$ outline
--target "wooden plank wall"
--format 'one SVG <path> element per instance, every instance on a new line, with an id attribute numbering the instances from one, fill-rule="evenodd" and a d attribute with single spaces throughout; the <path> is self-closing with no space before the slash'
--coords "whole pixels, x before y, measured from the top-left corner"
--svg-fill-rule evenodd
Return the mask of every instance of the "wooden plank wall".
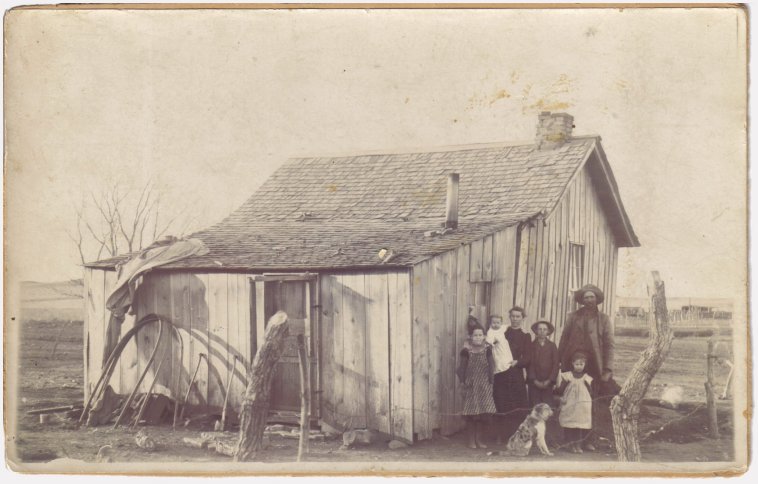
<path id="1" fill-rule="evenodd" d="M 388 278 L 389 310 L 390 325 L 389 329 L 390 351 L 390 369 L 391 427 L 393 436 L 409 441 L 413 441 L 413 400 L 412 373 L 408 371 L 412 365 L 412 318 L 410 277 L 408 273 L 389 273 Z"/>
<path id="2" fill-rule="evenodd" d="M 104 349 L 105 325 L 100 315 L 104 310 L 104 301 L 103 292 L 104 276 L 103 271 L 85 269 L 84 280 L 86 298 L 85 299 L 84 331 L 85 383 L 85 401 L 89 396 L 91 391 L 102 373 L 102 357 Z"/>
<path id="3" fill-rule="evenodd" d="M 410 286 L 409 274 L 405 272 L 371 272 L 363 274 L 324 274 L 320 275 L 319 294 L 321 317 L 320 345 L 321 355 L 321 418 L 327 424 L 340 430 L 369 427 L 408 441 L 412 440 L 413 404 L 413 391 L 411 378 L 407 370 L 412 364 L 411 340 L 412 336 Z"/>
<path id="4" fill-rule="evenodd" d="M 246 383 L 246 369 L 250 364 L 251 354 L 250 285 L 247 274 L 198 273 L 155 271 L 145 275 L 137 288 L 134 304 L 134 315 L 127 317 L 121 329 L 122 335 L 132 328 L 135 321 L 150 313 L 165 316 L 177 326 L 182 340 L 182 352 L 176 336 L 166 326 L 156 357 L 156 362 L 165 357 L 154 391 L 183 398 L 201 353 L 209 356 L 210 364 L 202 363 L 190 399 L 190 404 L 222 407 L 227 379 L 235 355 L 240 359 L 233 377 L 229 399 L 231 408 L 239 408 Z M 100 373 L 105 331 L 110 314 L 105 309 L 105 302 L 115 283 L 115 273 L 89 269 L 84 271 L 87 290 L 85 340 L 90 340 L 85 369 L 86 381 L 94 385 Z M 123 394 L 131 391 L 144 368 L 154 347 L 158 332 L 157 326 L 143 329 L 135 341 L 127 345 L 111 380 L 115 390 Z M 154 367 L 147 374 L 141 386 L 142 391 L 146 390 L 153 378 Z"/>
<path id="5" fill-rule="evenodd" d="M 504 314 L 512 306 L 514 297 L 516 230 L 515 226 L 417 264 L 413 268 L 413 366 L 414 432 L 419 440 L 430 438 L 436 430 L 445 436 L 454 433 L 464 426 L 460 414 L 462 407 L 462 394 L 455 372 L 459 359 L 459 353 L 467 337 L 465 326 L 470 306 L 476 306 L 483 302 L 487 310 L 479 315 L 483 320 L 488 313 Z M 489 301 L 481 301 L 486 283 L 490 284 Z"/>
<path id="6" fill-rule="evenodd" d="M 559 337 L 567 313 L 577 309 L 573 299 L 572 289 L 569 285 L 570 243 L 584 245 L 583 283 L 595 284 L 605 292 L 606 298 L 600 310 L 613 315 L 614 308 L 617 255 L 617 246 L 586 167 L 570 185 L 562 200 L 544 222 L 537 220 L 533 226 L 524 228 L 522 232 L 515 304 L 524 306 L 530 323 L 539 319 L 547 319 L 556 325 L 555 339 Z"/>
<path id="7" fill-rule="evenodd" d="M 367 427 L 377 429 L 390 429 L 390 403 L 387 393 L 390 383 L 389 378 L 390 356 L 387 346 L 389 342 L 389 303 L 388 274 L 376 274 L 365 278 L 365 289 L 367 297 L 366 306 L 366 377 Z"/>

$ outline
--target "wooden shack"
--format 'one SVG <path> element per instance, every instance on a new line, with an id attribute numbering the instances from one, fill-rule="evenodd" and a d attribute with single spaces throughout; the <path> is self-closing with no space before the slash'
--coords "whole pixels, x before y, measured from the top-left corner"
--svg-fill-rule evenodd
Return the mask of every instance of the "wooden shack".
<path id="1" fill-rule="evenodd" d="M 408 441 L 430 438 L 435 431 L 448 435 L 460 429 L 461 394 L 455 378 L 458 350 L 465 341 L 464 323 L 470 311 L 482 319 L 496 313 L 503 315 L 515 304 L 526 308 L 528 324 L 543 317 L 555 323 L 559 335 L 566 313 L 575 308 L 570 291 L 588 282 L 604 289 L 606 313 L 613 309 L 618 248 L 639 246 L 598 136 L 572 136 L 573 118 L 566 114 L 541 113 L 535 143 L 473 145 L 415 152 L 291 159 L 278 169 L 243 206 L 219 223 L 193 236 L 203 241 L 210 252 L 161 266 L 144 275 L 135 295 L 134 313 L 122 327 L 122 335 L 137 318 L 155 312 L 181 328 L 184 352 L 173 342 L 164 344 L 169 363 L 161 368 L 159 391 L 181 399 L 201 353 L 209 355 L 209 365 L 201 365 L 197 385 L 189 394 L 193 405 L 219 408 L 224 398 L 224 386 L 235 356 L 241 361 L 233 375 L 230 401 L 238 409 L 245 383 L 245 369 L 253 359 L 268 317 L 280 308 L 289 314 L 293 332 L 306 334 L 311 362 L 312 417 L 336 429 L 371 428 Z M 103 304 L 115 279 L 114 267 L 121 259 L 95 262 L 86 266 L 85 386 L 91 387 L 99 376 L 108 314 Z M 291 340 L 277 371 L 272 407 L 280 413 L 299 410 L 296 349 Z M 111 382 L 118 393 L 129 392 L 155 343 L 155 328 L 131 344 Z"/>

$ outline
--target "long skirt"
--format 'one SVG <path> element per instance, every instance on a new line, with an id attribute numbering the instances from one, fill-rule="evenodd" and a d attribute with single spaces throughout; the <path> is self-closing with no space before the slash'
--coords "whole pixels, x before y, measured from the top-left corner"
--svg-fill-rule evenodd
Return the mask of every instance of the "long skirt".
<path id="1" fill-rule="evenodd" d="M 529 406 L 527 399 L 526 383 L 523 374 L 523 369 L 514 367 L 502 372 L 498 373 L 494 375 L 493 393 L 495 404 L 498 414 L 517 418 L 523 414 L 523 411 L 528 410 Z"/>

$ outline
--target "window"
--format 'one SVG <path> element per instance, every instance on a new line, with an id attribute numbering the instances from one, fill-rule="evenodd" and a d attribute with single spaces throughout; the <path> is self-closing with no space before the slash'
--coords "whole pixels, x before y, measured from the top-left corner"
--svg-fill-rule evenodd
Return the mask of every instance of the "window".
<path id="1" fill-rule="evenodd" d="M 573 291 L 580 289 L 584 284 L 584 246 L 580 244 L 569 243 L 569 291 L 569 301 L 573 301 Z"/>

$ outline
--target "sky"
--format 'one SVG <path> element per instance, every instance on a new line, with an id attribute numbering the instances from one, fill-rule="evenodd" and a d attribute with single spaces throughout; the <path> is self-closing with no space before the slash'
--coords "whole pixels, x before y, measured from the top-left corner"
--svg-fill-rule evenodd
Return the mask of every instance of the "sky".
<path id="1" fill-rule="evenodd" d="M 747 277 L 747 204 L 745 20 L 738 9 L 619 9 L 476 11 L 313 11 L 14 11 L 6 16 L 5 138 L 6 270 L 12 280 L 55 281 L 82 276 L 77 252 L 67 235 L 75 225 L 75 205 L 88 193 L 115 181 L 136 189 L 151 181 L 161 193 L 162 213 L 189 215 L 196 229 L 214 223 L 239 206 L 287 157 L 491 142 L 533 140 L 538 112 L 548 110 L 573 114 L 576 134 L 599 134 L 642 247 L 620 250 L 617 294 L 643 297 L 650 270 L 659 270 L 670 295 L 684 297 L 744 297 Z"/>

